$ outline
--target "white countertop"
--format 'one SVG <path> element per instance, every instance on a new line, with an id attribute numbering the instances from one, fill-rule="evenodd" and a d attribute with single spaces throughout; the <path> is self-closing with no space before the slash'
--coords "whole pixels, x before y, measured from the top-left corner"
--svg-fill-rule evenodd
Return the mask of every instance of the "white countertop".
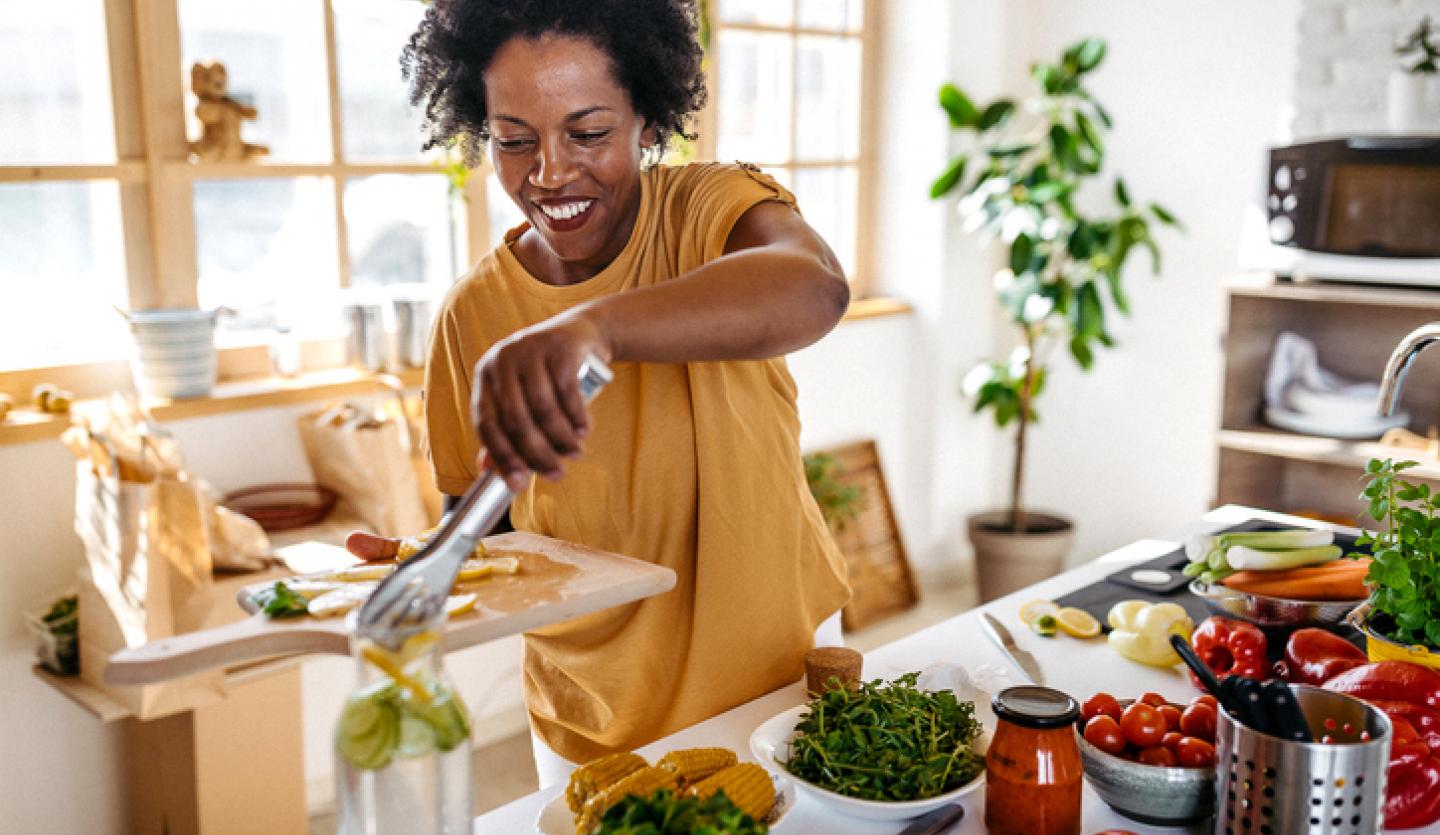
<path id="1" fill-rule="evenodd" d="M 1175 541 L 1142 540 L 1030 587 L 907 636 L 865 655 L 864 678 L 888 677 L 942 663 L 957 663 L 973 670 L 983 664 L 1010 666 L 999 650 L 985 635 L 978 620 L 979 611 L 988 611 L 1009 627 L 1017 642 L 1037 658 L 1044 672 L 1046 685 L 1065 691 L 1081 701 L 1100 689 L 1122 696 L 1156 691 L 1175 701 L 1186 701 L 1196 693 L 1181 665 L 1169 670 L 1152 668 L 1125 660 L 1110 649 L 1105 641 L 1037 637 L 1019 622 L 1018 607 L 1032 599 L 1053 599 L 1103 578 L 1125 564 L 1149 560 L 1176 548 Z M 749 736 L 766 719 L 805 701 L 799 681 L 637 750 L 651 761 L 672 749 L 702 746 L 725 746 L 749 760 Z M 895 835 L 905 823 L 867 821 L 834 813 L 802 795 L 785 820 L 785 830 L 800 835 L 818 834 Z M 536 792 L 475 819 L 475 835 L 515 835 L 535 832 L 534 822 L 542 807 L 565 788 L 560 785 Z M 1140 833 L 1210 833 L 1211 822 L 1184 828 L 1149 827 L 1116 814 L 1085 784 L 1082 833 L 1093 833 L 1114 827 Z M 1270 516 L 1278 521 L 1305 521 L 1228 505 L 1206 515 L 1196 530 L 1218 529 L 1252 518 Z M 984 832 L 984 790 L 964 798 L 965 816 L 947 835 L 977 835 Z M 1440 835 L 1440 825 L 1405 831 L 1417 835 Z"/>

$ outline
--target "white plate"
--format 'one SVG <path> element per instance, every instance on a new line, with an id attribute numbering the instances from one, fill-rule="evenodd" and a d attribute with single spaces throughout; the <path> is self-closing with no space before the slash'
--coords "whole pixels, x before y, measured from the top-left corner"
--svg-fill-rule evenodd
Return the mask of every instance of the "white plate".
<path id="1" fill-rule="evenodd" d="M 1409 422 L 1409 413 L 1401 413 L 1388 417 L 1373 415 L 1363 420 L 1352 420 L 1317 414 L 1307 414 L 1268 405 L 1263 412 L 1266 422 L 1274 426 L 1302 434 L 1357 440 L 1373 439 L 1382 436 L 1388 429 L 1406 426 Z"/>
<path id="2" fill-rule="evenodd" d="M 853 798 L 834 792 L 804 780 L 787 771 L 784 764 L 789 754 L 789 744 L 802 715 L 807 711 L 807 706 L 801 705 L 785 711 L 762 724 L 751 734 L 750 753 L 766 768 L 789 779 L 802 794 L 823 805 L 850 816 L 874 820 L 896 821 L 916 817 L 959 799 L 983 786 L 985 779 L 984 772 L 959 788 L 931 798 L 911 801 L 875 801 Z M 988 743 L 989 734 L 982 726 L 982 733 L 973 746 L 975 752 L 983 755 Z"/>
<path id="3" fill-rule="evenodd" d="M 541 808 L 536 820 L 536 828 L 543 835 L 575 835 L 575 820 L 566 803 L 564 789 Z M 772 771 L 770 775 L 776 791 L 776 801 L 766 822 L 771 833 L 790 831 L 785 826 L 787 814 L 794 808 L 797 799 L 794 782 L 789 777 L 777 774 Z"/>

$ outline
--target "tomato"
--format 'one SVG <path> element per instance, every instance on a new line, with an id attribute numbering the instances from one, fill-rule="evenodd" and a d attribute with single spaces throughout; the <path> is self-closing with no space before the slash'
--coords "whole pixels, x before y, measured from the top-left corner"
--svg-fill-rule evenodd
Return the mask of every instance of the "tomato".
<path id="1" fill-rule="evenodd" d="M 1167 730 L 1170 731 L 1179 731 L 1182 715 L 1181 709 L 1172 705 L 1167 704 L 1157 707 L 1165 721 Z"/>
<path id="2" fill-rule="evenodd" d="M 1183 712 L 1180 721 L 1180 728 L 1183 733 L 1189 736 L 1213 743 L 1215 739 L 1218 717 L 1215 708 L 1204 703 L 1194 702 Z"/>
<path id="3" fill-rule="evenodd" d="M 1155 692 L 1151 691 L 1143 694 L 1137 701 L 1157 707 L 1163 706 L 1168 704 L 1168 700 L 1163 696 Z"/>
<path id="4" fill-rule="evenodd" d="M 1137 701 L 1123 710 L 1120 726 L 1126 740 L 1140 749 L 1158 746 L 1167 730 L 1165 719 L 1156 707 Z"/>
<path id="5" fill-rule="evenodd" d="M 1209 742 L 1189 736 L 1181 738 L 1176 750 L 1176 755 L 1179 765 L 1185 767 L 1206 767 L 1215 765 L 1215 749 Z"/>
<path id="6" fill-rule="evenodd" d="M 1142 749 L 1138 756 L 1138 762 L 1148 765 L 1165 766 L 1175 766 L 1177 761 L 1176 755 L 1166 748 L 1158 745 Z"/>
<path id="7" fill-rule="evenodd" d="M 1083 720 L 1088 723 L 1094 716 L 1105 715 L 1110 717 L 1118 723 L 1121 717 L 1121 710 L 1117 699 L 1108 693 L 1100 692 L 1087 699 L 1081 707 L 1081 715 Z"/>
<path id="8" fill-rule="evenodd" d="M 1171 731 L 1166 733 L 1162 739 L 1161 745 L 1171 751 L 1175 751 L 1177 745 L 1184 735 L 1177 731 Z"/>
<path id="9" fill-rule="evenodd" d="M 1102 714 L 1093 718 L 1085 724 L 1083 735 L 1086 741 L 1095 747 L 1107 753 L 1119 755 L 1126 745 L 1126 741 L 1117 722 L 1109 715 Z"/>
<path id="10" fill-rule="evenodd" d="M 1188 705 L 1202 704 L 1206 704 L 1214 710 L 1218 711 L 1218 701 L 1214 696 L 1207 693 L 1203 693 L 1191 699 Z"/>

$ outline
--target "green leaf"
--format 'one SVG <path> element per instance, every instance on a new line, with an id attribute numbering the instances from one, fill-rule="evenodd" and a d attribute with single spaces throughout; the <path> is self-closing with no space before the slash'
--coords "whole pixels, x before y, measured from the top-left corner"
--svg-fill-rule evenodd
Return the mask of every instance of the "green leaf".
<path id="1" fill-rule="evenodd" d="M 1077 110 L 1074 114 L 1078 133 L 1097 155 L 1104 153 L 1104 142 L 1103 137 L 1099 130 L 1094 124 L 1084 113 Z"/>
<path id="2" fill-rule="evenodd" d="M 1113 121 L 1108 112 L 1104 107 L 1097 102 L 1092 101 L 1091 103 L 1099 120 L 1104 127 L 1108 129 L 1113 128 Z"/>
<path id="3" fill-rule="evenodd" d="M 1164 224 L 1179 228 L 1183 228 L 1179 221 L 1175 217 L 1172 213 L 1156 203 L 1150 203 L 1149 207 L 1152 213 Z"/>
<path id="4" fill-rule="evenodd" d="M 943 173 L 935 181 L 932 185 L 930 193 L 932 199 L 938 199 L 949 193 L 962 180 L 968 161 L 968 156 L 961 155 L 952 160 Z"/>
<path id="5" fill-rule="evenodd" d="M 1092 368 L 1094 359 L 1093 352 L 1083 337 L 1077 335 L 1070 340 L 1069 345 L 1070 352 L 1081 368 L 1087 371 Z"/>
<path id="6" fill-rule="evenodd" d="M 1049 137 L 1054 155 L 1067 170 L 1078 173 L 1084 171 L 1085 166 L 1079 156 L 1077 142 L 1073 134 L 1062 125 L 1054 123 L 1049 132 Z"/>
<path id="7" fill-rule="evenodd" d="M 1030 200 L 1037 204 L 1045 204 L 1055 200 L 1068 192 L 1068 185 L 1055 180 L 1043 180 L 1030 188 Z"/>
<path id="8" fill-rule="evenodd" d="M 1128 296 L 1124 290 L 1119 272 L 1114 270 L 1107 270 L 1102 273 L 1106 279 L 1109 290 L 1116 307 L 1121 313 L 1128 316 L 1131 312 Z"/>
<path id="9" fill-rule="evenodd" d="M 1077 57 L 1077 62 L 1081 72 L 1088 72 L 1094 69 L 1102 62 L 1107 50 L 1106 42 L 1098 38 L 1089 38 L 1078 44 Z"/>
<path id="10" fill-rule="evenodd" d="M 1115 181 L 1114 191 L 1116 199 L 1121 205 L 1127 208 L 1131 206 L 1131 198 L 1122 178 L 1117 177 Z"/>
<path id="11" fill-rule="evenodd" d="M 1034 149 L 1034 144 L 1023 142 L 1014 142 L 998 145 L 991 148 L 986 152 L 992 157 L 999 158 L 1017 157 Z"/>
<path id="12" fill-rule="evenodd" d="M 1028 272 L 1034 252 L 1034 243 L 1030 236 L 1022 232 L 1012 242 L 1010 250 L 1010 269 L 1017 275 Z"/>
<path id="13" fill-rule="evenodd" d="M 1078 304 L 1076 320 L 1076 330 L 1086 339 L 1100 337 L 1104 332 L 1104 311 L 1097 287 L 1094 282 L 1090 281 L 1080 285 L 1077 289 Z"/>
<path id="14" fill-rule="evenodd" d="M 1060 70 L 1052 65 L 1041 63 L 1035 63 L 1031 69 L 1031 76 L 1046 94 L 1056 94 L 1062 86 L 1062 74 Z"/>
<path id="15" fill-rule="evenodd" d="M 979 119 L 979 128 L 982 132 L 990 130 L 1008 121 L 1014 114 L 1016 107 L 1013 101 L 1006 99 L 999 99 L 988 106 Z"/>
<path id="16" fill-rule="evenodd" d="M 947 82 L 940 87 L 939 94 L 939 103 L 948 115 L 951 126 L 957 128 L 967 128 L 976 126 L 979 121 L 979 112 L 970 99 L 957 87 L 952 83 Z"/>

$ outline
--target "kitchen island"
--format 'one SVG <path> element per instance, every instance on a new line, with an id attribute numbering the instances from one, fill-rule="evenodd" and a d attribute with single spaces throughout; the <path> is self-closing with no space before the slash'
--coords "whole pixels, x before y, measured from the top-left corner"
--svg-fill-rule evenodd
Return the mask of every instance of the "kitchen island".
<path id="1" fill-rule="evenodd" d="M 1038 659 L 1048 685 L 1083 700 L 1100 689 L 1124 697 L 1155 690 L 1175 702 L 1185 702 L 1196 693 L 1182 666 L 1161 670 L 1131 662 L 1112 651 L 1103 639 L 1043 638 L 1032 633 L 1019 622 L 1019 605 L 1033 599 L 1053 599 L 1095 582 L 1124 566 L 1161 556 L 1178 546 L 1175 540 L 1140 540 L 1071 570 L 917 632 L 865 655 L 864 678 L 888 677 L 941 664 L 959 664 L 973 671 L 986 664 L 1004 667 L 1019 683 L 1022 679 L 980 627 L 979 612 L 988 611 L 1008 627 L 1020 645 Z M 671 749 L 724 745 L 749 761 L 749 736 L 762 722 L 806 700 L 799 681 L 637 750 L 652 761 Z M 784 820 L 782 832 L 798 835 L 895 835 L 904 823 L 867 821 L 835 813 L 802 795 Z M 539 811 L 565 789 L 563 785 L 540 790 L 475 819 L 475 835 L 512 835 L 533 832 Z M 1143 825 L 1113 812 L 1086 783 L 1084 794 L 1082 834 L 1087 835 L 1113 828 L 1142 833 L 1211 833 L 1211 820 L 1183 828 L 1163 828 Z M 1226 506 L 1213 511 L 1176 539 L 1193 532 L 1216 530 L 1257 518 L 1293 523 L 1301 520 L 1240 506 Z M 964 835 L 985 833 L 983 788 L 962 800 L 967 814 L 949 833 Z M 1420 829 L 1398 830 L 1417 835 L 1440 835 L 1440 823 Z"/>

